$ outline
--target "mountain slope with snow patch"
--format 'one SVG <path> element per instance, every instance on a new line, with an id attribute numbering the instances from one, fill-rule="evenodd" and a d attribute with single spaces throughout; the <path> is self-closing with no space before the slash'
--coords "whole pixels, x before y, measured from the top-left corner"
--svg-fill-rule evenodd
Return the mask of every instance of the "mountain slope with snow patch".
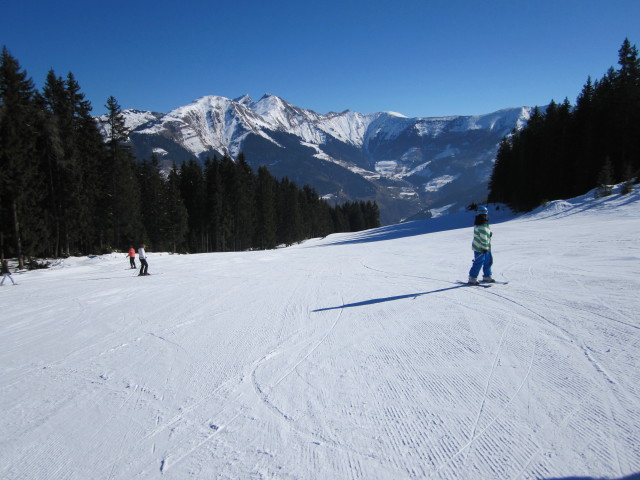
<path id="1" fill-rule="evenodd" d="M 201 160 L 214 155 L 229 155 L 234 158 L 242 151 L 252 167 L 266 165 L 278 177 L 288 177 L 299 183 L 312 185 L 321 196 L 335 199 L 379 201 L 383 224 L 395 223 L 422 210 L 442 210 L 445 205 L 452 211 L 462 210 L 469 203 L 482 200 L 487 194 L 487 185 L 499 142 L 515 128 L 520 128 L 528 119 L 532 109 L 526 107 L 507 109 L 485 115 L 432 118 L 409 118 L 394 112 L 363 114 L 350 111 L 322 114 L 295 106 L 276 96 L 267 94 L 256 102 L 246 95 L 234 100 L 216 96 L 204 97 L 164 115 L 125 110 L 124 114 L 131 132 L 130 138 L 138 158 L 148 158 L 155 153 L 166 168 L 193 158 Z M 103 115 L 98 123 L 103 124 L 106 119 Z"/>

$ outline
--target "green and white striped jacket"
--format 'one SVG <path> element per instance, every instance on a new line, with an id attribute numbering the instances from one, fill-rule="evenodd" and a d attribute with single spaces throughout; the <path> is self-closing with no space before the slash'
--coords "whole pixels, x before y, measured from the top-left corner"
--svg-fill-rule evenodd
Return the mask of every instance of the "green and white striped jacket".
<path id="1" fill-rule="evenodd" d="M 490 228 L 488 224 L 478 225 L 474 227 L 474 236 L 472 246 L 473 251 L 482 252 L 487 251 L 491 249 L 491 232 Z"/>

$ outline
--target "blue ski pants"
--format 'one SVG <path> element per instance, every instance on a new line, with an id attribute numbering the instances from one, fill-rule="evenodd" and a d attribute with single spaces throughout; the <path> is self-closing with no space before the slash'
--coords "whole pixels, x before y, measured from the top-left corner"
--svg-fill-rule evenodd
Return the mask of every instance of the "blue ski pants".
<path id="1" fill-rule="evenodd" d="M 485 253 L 474 251 L 474 258 L 472 266 L 469 272 L 469 277 L 477 278 L 482 268 L 484 277 L 490 277 L 492 274 L 492 269 L 493 259 L 491 251 L 487 251 L 487 253 Z"/>

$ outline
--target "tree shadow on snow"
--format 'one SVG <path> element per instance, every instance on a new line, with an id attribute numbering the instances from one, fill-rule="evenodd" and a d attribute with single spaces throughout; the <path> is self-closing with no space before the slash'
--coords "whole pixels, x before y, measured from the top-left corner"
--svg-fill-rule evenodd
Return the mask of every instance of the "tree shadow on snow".
<path id="1" fill-rule="evenodd" d="M 340 309 L 365 306 L 381 303 L 406 299 L 412 298 L 414 299 L 420 296 L 462 288 L 469 287 L 465 284 L 462 284 L 431 291 L 414 293 L 410 294 L 395 296 L 373 299 L 337 306 L 316 309 L 311 312 L 319 312 Z"/>
<path id="2" fill-rule="evenodd" d="M 419 221 L 402 224 L 394 225 L 354 233 L 348 237 L 337 241 L 327 243 L 320 246 L 338 245 L 342 245 L 373 242 L 410 237 L 430 233 L 427 222 Z"/>
<path id="3" fill-rule="evenodd" d="M 342 245 L 375 242 L 410 237 L 420 235 L 464 228 L 473 227 L 473 213 L 466 212 L 465 214 L 457 213 L 443 216 L 426 220 L 420 220 L 397 224 L 353 233 L 347 236 L 343 234 L 336 241 L 331 241 L 331 237 L 327 238 L 325 243 L 312 246 L 313 248 L 337 245 Z M 498 224 L 513 218 L 513 214 L 506 211 L 497 211 L 491 217 L 491 224 Z"/>

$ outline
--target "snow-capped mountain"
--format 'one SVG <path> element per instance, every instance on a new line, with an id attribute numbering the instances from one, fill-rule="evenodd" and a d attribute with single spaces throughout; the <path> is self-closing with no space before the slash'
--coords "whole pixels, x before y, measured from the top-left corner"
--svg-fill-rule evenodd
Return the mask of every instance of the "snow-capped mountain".
<path id="1" fill-rule="evenodd" d="M 528 119 L 531 111 L 529 107 L 507 109 L 485 115 L 430 118 L 409 118 L 394 112 L 363 114 L 350 111 L 322 114 L 297 107 L 276 96 L 267 94 L 255 103 L 248 95 L 233 100 L 217 96 L 206 96 L 166 114 L 128 110 L 123 111 L 137 158 L 149 158 L 154 153 L 166 167 L 193 158 L 201 160 L 214 155 L 229 155 L 234 158 L 243 151 L 251 166 L 266 165 L 275 176 L 289 178 L 301 184 L 309 184 L 328 199 L 374 199 L 380 204 L 382 223 L 394 223 L 413 215 L 436 216 L 443 212 L 459 210 L 469 203 L 483 200 L 499 142 L 515 128 L 520 128 Z"/>

